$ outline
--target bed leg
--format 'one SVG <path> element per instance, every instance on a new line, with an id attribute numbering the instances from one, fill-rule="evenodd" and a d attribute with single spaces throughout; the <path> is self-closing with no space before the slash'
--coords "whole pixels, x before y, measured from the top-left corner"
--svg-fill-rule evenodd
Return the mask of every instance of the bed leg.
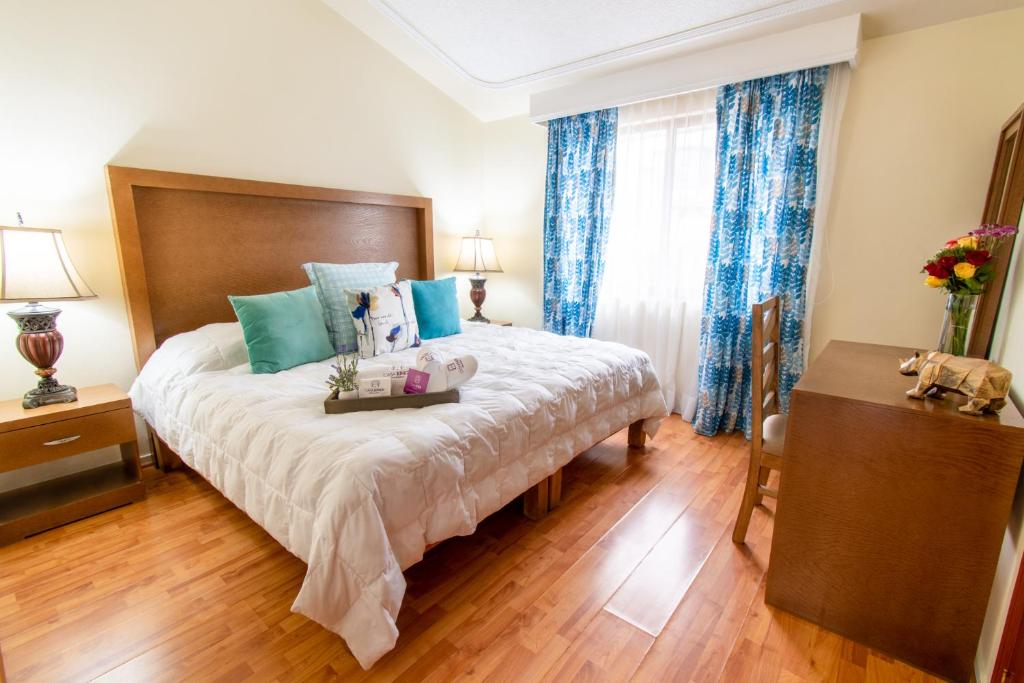
<path id="1" fill-rule="evenodd" d="M 562 490 L 562 468 L 560 468 L 547 479 L 548 489 L 548 509 L 552 510 L 556 508 L 561 504 Z"/>
<path id="2" fill-rule="evenodd" d="M 645 446 L 646 438 L 646 433 L 643 428 L 643 420 L 639 420 L 629 425 L 627 438 L 628 446 L 632 448 L 642 448 Z"/>
<path id="3" fill-rule="evenodd" d="M 539 520 L 545 517 L 548 511 L 549 500 L 548 496 L 549 490 L 549 483 L 547 478 L 546 478 L 533 487 L 526 491 L 523 497 L 523 511 L 525 516 L 529 519 L 535 521 Z"/>
<path id="4" fill-rule="evenodd" d="M 155 466 L 160 470 L 166 473 L 175 469 L 180 469 L 182 465 L 180 457 L 173 451 L 151 430 L 149 430 L 151 443 L 153 448 L 153 455 L 155 462 Z"/>

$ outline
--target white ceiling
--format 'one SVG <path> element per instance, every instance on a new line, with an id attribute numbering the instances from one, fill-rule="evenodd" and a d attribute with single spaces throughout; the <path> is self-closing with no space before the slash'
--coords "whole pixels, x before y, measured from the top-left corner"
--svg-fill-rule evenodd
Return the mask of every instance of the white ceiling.
<path id="1" fill-rule="evenodd" d="M 323 1 L 484 121 L 526 113 L 530 94 L 568 85 L 631 66 L 698 51 L 855 13 L 863 13 L 865 37 L 874 37 L 1024 5 L 1024 0 L 343 0 L 341 0 Z"/>
<path id="2" fill-rule="evenodd" d="M 647 50 L 697 35 L 832 3 L 839 0 L 691 0 L 687 2 L 667 2 L 663 0 L 640 0 L 598 3 L 591 0 L 478 0 L 461 2 L 457 0 L 371 0 L 374 5 L 411 35 L 449 62 L 450 66 L 482 87 L 506 88 L 625 54 Z"/>

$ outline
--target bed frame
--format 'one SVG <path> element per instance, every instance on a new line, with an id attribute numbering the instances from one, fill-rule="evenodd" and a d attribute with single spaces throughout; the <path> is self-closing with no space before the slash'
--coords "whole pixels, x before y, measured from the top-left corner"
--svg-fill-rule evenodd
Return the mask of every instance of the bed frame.
<path id="1" fill-rule="evenodd" d="M 309 284 L 300 265 L 306 262 L 399 262 L 399 278 L 433 279 L 432 202 L 430 198 L 364 192 L 112 166 L 105 167 L 119 261 L 137 368 L 141 367 L 160 344 L 169 337 L 210 323 L 236 320 L 227 297 L 301 288 Z M 524 512 L 533 519 L 541 517 L 561 501 L 561 471 L 524 493 Z M 157 465 L 165 470 L 181 465 L 181 460 L 150 429 Z M 643 446 L 644 434 L 639 422 L 629 427 L 629 446 Z"/>

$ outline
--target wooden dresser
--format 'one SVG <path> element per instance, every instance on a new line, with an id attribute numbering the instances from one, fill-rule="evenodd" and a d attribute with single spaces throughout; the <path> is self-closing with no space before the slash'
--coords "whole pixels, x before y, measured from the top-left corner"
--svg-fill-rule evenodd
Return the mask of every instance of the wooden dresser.
<path id="1" fill-rule="evenodd" d="M 0 474 L 69 457 L 109 446 L 120 445 L 122 461 L 0 494 L 0 545 L 18 540 L 32 534 L 145 497 L 145 486 L 142 481 L 134 420 L 130 398 L 112 384 L 79 389 L 79 401 L 30 409 L 22 408 L 20 399 L 0 402 Z"/>
<path id="2" fill-rule="evenodd" d="M 1024 419 L 1011 403 L 997 416 L 972 417 L 956 411 L 965 399 L 949 393 L 945 400 L 915 400 L 904 395 L 917 379 L 898 374 L 898 362 L 913 352 L 902 348 L 833 341 L 810 367 L 792 392 L 781 482 L 767 582 L 766 602 L 945 678 L 969 681 L 1000 549 L 1024 456 Z"/>

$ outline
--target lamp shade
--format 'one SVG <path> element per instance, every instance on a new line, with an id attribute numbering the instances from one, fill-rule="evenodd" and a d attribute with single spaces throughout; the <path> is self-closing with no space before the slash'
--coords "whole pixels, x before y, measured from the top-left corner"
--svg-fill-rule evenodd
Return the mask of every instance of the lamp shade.
<path id="1" fill-rule="evenodd" d="M 503 272 L 495 253 L 492 239 L 481 237 L 478 229 L 474 236 L 463 237 L 459 256 L 454 270 L 462 272 Z"/>
<path id="2" fill-rule="evenodd" d="M 96 296 L 79 274 L 69 256 L 60 230 L 49 229 L 0 226 L 0 302 L 13 302 L 86 299 Z"/>

